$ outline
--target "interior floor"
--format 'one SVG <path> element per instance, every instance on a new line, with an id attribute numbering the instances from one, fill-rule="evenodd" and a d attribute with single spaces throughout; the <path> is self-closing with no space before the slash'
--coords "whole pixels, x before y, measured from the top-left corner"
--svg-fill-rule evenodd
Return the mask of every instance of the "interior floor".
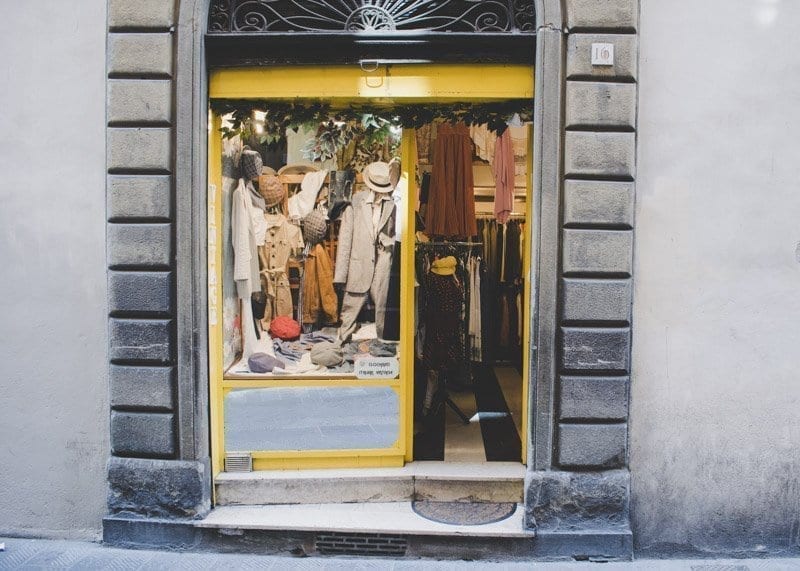
<path id="1" fill-rule="evenodd" d="M 521 457 L 522 381 L 520 372 L 513 366 L 497 366 L 475 365 L 472 372 L 473 384 L 460 390 L 449 389 L 449 396 L 453 403 L 470 420 L 466 425 L 456 412 L 445 404 L 439 407 L 427 418 L 415 423 L 414 460 L 437 460 L 447 462 L 483 463 L 490 462 L 519 462 Z"/>

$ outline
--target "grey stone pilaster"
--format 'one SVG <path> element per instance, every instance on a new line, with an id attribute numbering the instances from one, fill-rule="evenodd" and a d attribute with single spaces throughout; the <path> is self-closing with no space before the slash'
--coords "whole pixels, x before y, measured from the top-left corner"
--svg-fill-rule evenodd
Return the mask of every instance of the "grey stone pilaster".
<path id="1" fill-rule="evenodd" d="M 150 29 L 161 30 L 168 29 L 174 24 L 175 12 L 175 2 L 167 0 L 138 0 L 134 3 L 129 0 L 108 0 L 108 27 L 113 30 L 126 29 Z"/>
<path id="2" fill-rule="evenodd" d="M 107 111 L 109 124 L 127 123 L 131 122 L 163 124 L 171 122 L 173 114 L 172 103 L 172 84 L 170 80 L 153 79 L 149 80 L 121 79 L 111 79 L 108 83 L 108 104 Z"/>
<path id="3" fill-rule="evenodd" d="M 629 377 L 585 377 L 565 376 L 560 379 L 561 385 L 559 412 L 560 422 L 615 421 L 621 422 L 626 420 L 628 415 L 629 387 Z"/>
<path id="4" fill-rule="evenodd" d="M 192 312 L 192 307 L 178 308 L 176 292 L 177 257 L 175 192 L 177 103 L 176 88 L 177 66 L 192 67 L 192 61 L 177 62 L 176 28 L 182 8 L 187 25 L 181 36 L 193 42 L 193 4 L 161 0 L 108 0 L 107 71 L 107 217 L 110 362 L 111 440 L 112 457 L 109 462 L 109 509 L 114 518 L 191 518 L 203 515 L 210 507 L 211 484 L 206 451 L 199 451 L 200 459 L 183 449 L 185 430 L 194 436 L 195 426 L 184 427 L 179 419 L 190 417 L 198 400 L 182 401 L 178 382 L 177 335 L 179 312 Z"/>
<path id="5" fill-rule="evenodd" d="M 630 376 L 630 333 L 632 297 L 636 147 L 638 44 L 638 2 L 634 0 L 571 0 L 565 3 L 567 30 L 564 132 L 564 165 L 560 307 L 560 341 L 558 422 L 555 452 L 557 466 L 572 469 L 626 468 L 627 460 L 627 423 Z M 611 66 L 592 63 L 592 44 L 612 44 L 614 55 Z"/>
<path id="6" fill-rule="evenodd" d="M 567 27 L 572 31 L 584 29 L 621 29 L 631 31 L 638 29 L 638 0 L 570 0 L 566 2 L 567 14 Z"/>
<path id="7" fill-rule="evenodd" d="M 110 271 L 109 276 L 109 309 L 113 312 L 152 313 L 169 314 L 173 306 L 173 293 L 172 274 L 168 272 L 144 272 L 132 271 L 126 272 Z"/>
<path id="8" fill-rule="evenodd" d="M 566 85 L 566 115 L 565 124 L 566 128 L 585 127 L 629 129 L 634 129 L 636 118 L 636 88 L 634 84 L 602 82 L 568 81 Z"/>
<path id="9" fill-rule="evenodd" d="M 108 194 L 107 211 L 109 221 L 116 222 L 128 220 L 142 220 L 166 222 L 170 221 L 172 217 L 172 210 L 171 197 L 172 192 L 170 175 L 110 175 L 107 181 L 107 190 Z"/>
<path id="10" fill-rule="evenodd" d="M 538 529 L 543 531 L 559 529 L 567 529 L 571 526 L 582 527 L 589 524 L 599 529 L 604 528 L 618 529 L 624 528 L 630 504 L 629 487 L 629 472 L 621 470 L 608 470 L 591 472 L 575 473 L 555 471 L 533 473 L 529 490 L 529 502 L 526 508 L 536 520 Z"/>
<path id="11" fill-rule="evenodd" d="M 166 519 L 179 518 L 197 518 L 203 516 L 210 508 L 210 469 L 207 462 L 195 461 L 168 461 L 155 459 L 122 458 L 112 457 L 108 463 L 109 485 L 108 505 L 111 515 Z"/>
<path id="12" fill-rule="evenodd" d="M 110 374 L 111 407 L 115 410 L 148 410 L 166 412 L 172 412 L 174 408 L 174 367 L 135 366 L 111 365 Z"/>
<path id="13" fill-rule="evenodd" d="M 630 182 L 583 180 L 566 180 L 564 184 L 564 225 L 568 227 L 596 227 L 600 226 L 632 229 L 634 221 L 634 184 Z"/>
<path id="14" fill-rule="evenodd" d="M 566 70 L 568 79 L 584 79 L 603 80 L 619 82 L 631 82 L 637 78 L 637 37 L 632 34 L 618 34 L 578 33 L 569 35 L 567 46 L 567 63 Z M 605 43 L 614 45 L 614 64 L 609 66 L 591 65 L 591 51 L 593 43 Z"/>
<path id="15" fill-rule="evenodd" d="M 175 454 L 175 442 L 174 415 L 170 413 L 136 412 L 122 412 L 112 411 L 111 418 L 111 441 L 112 453 L 116 455 L 155 458 L 169 458 Z"/>
<path id="16" fill-rule="evenodd" d="M 144 78 L 149 77 L 170 77 L 173 73 L 173 39 L 171 33 L 110 33 L 108 37 L 108 72 L 113 77 L 123 76 Z"/>

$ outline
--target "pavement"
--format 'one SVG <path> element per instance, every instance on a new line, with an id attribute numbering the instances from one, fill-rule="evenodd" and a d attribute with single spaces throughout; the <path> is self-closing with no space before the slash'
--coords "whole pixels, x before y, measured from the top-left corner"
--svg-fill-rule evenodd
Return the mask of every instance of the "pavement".
<path id="1" fill-rule="evenodd" d="M 399 571 L 426 570 L 500 569 L 510 571 L 535 569 L 573 571 L 615 571 L 619 570 L 672 571 L 800 571 L 800 558 L 662 560 L 638 560 L 631 562 L 594 563 L 590 562 L 487 562 L 441 561 L 361 557 L 313 557 L 301 558 L 282 556 L 120 549 L 89 542 L 34 539 L 0 538 L 0 566 L 0 570 L 111 570 L 116 571 L 137 570 L 260 570 L 293 571 L 346 569 L 350 571 L 395 570 Z"/>

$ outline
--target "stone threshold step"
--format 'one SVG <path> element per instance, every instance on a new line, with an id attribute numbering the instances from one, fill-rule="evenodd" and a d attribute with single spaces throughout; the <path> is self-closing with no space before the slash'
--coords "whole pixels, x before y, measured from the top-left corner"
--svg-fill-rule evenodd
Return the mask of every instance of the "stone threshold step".
<path id="1" fill-rule="evenodd" d="M 401 468 L 376 468 L 354 469 L 265 471 L 242 473 L 223 473 L 217 476 L 215 483 L 216 503 L 222 506 L 246 505 L 353 503 L 380 502 L 404 502 L 414 500 L 481 502 L 521 502 L 523 498 L 525 467 L 517 463 L 467 463 L 413 462 Z"/>
<path id="2" fill-rule="evenodd" d="M 217 529 L 224 533 L 232 535 L 245 530 L 357 533 L 373 534 L 377 533 L 413 536 L 450 536 L 516 538 L 533 538 L 536 534 L 523 528 L 524 505 L 519 504 L 512 515 L 501 521 L 480 525 L 451 525 L 435 522 L 422 517 L 414 512 L 409 502 L 391 502 L 389 503 L 273 505 L 269 506 L 224 506 L 213 509 L 205 519 L 195 522 L 194 527 Z"/>

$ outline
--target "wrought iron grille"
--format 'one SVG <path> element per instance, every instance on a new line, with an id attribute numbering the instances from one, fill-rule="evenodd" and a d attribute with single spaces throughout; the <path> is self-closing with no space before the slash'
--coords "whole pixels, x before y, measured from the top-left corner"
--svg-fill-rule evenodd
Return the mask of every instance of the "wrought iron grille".
<path id="1" fill-rule="evenodd" d="M 212 0 L 207 31 L 211 34 L 242 33 L 246 34 L 299 32 L 312 33 L 388 34 L 398 32 L 535 33 L 535 19 L 534 0 Z"/>

